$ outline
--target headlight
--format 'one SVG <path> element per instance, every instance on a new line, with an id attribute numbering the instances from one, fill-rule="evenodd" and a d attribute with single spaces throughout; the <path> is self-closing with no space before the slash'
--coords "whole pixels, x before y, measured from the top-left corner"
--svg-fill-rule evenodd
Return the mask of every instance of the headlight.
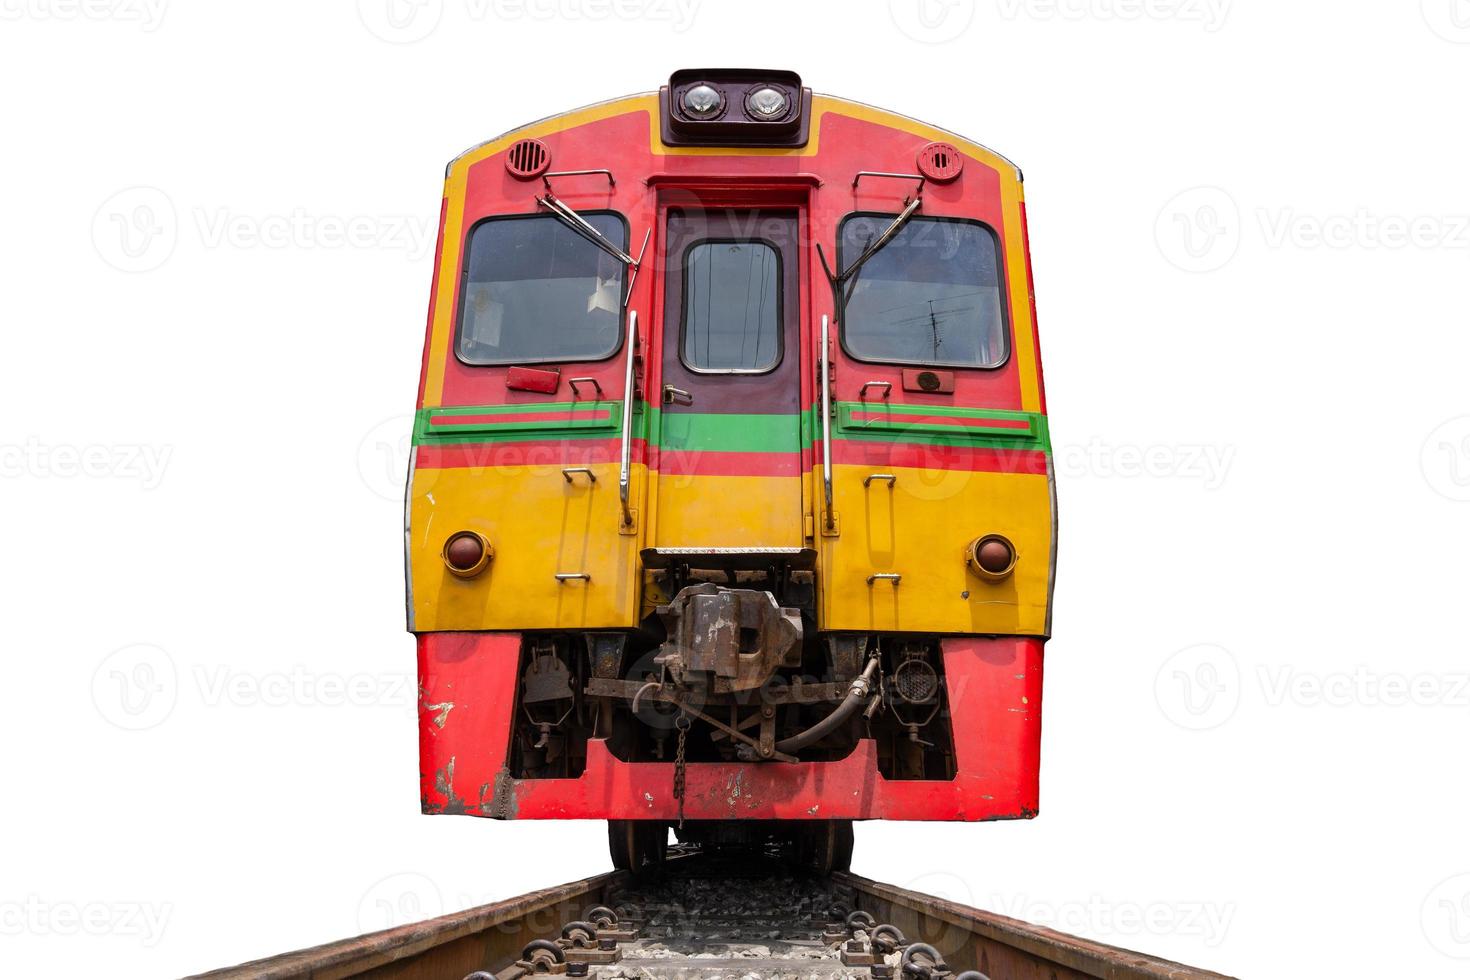
<path id="1" fill-rule="evenodd" d="M 708 119 L 719 114 L 723 106 L 723 98 L 717 90 L 708 84 L 699 84 L 692 87 L 685 92 L 682 99 L 683 109 L 686 115 L 696 119 Z"/>
<path id="2" fill-rule="evenodd" d="M 775 87 L 763 86 L 750 91 L 746 100 L 747 111 L 754 118 L 764 120 L 777 119 L 786 113 L 788 102 L 785 93 Z"/>

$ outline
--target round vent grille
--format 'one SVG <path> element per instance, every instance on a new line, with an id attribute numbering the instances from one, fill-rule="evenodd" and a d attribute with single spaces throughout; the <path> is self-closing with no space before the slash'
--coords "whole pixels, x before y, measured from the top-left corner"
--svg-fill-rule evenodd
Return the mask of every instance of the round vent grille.
<path id="1" fill-rule="evenodd" d="M 952 180 L 960 175 L 963 165 L 963 159 L 957 148 L 949 143 L 936 142 L 926 145 L 918 154 L 918 168 L 923 176 L 935 182 L 944 182 Z"/>
<path id="2" fill-rule="evenodd" d="M 536 139 L 529 138 L 516 141 L 510 148 L 506 158 L 506 168 L 511 175 L 519 179 L 532 179 L 546 172 L 550 164 L 550 153 L 544 143 Z"/>
<path id="3" fill-rule="evenodd" d="M 903 662 L 898 666 L 892 678 L 892 686 L 898 697 L 911 704 L 926 704 L 934 698 L 939 688 L 939 679 L 933 667 L 921 660 L 911 659 Z"/>

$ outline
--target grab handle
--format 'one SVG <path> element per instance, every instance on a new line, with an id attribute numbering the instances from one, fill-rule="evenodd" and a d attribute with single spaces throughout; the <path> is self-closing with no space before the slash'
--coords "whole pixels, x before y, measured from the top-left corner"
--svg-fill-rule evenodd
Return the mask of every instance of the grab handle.
<path id="1" fill-rule="evenodd" d="M 619 493 L 622 527 L 631 528 L 633 521 L 630 505 L 631 448 L 632 413 L 635 396 L 635 362 L 639 346 L 636 311 L 629 309 L 627 318 L 628 350 L 625 372 L 624 396 L 622 410 L 621 439 L 621 463 L 619 477 Z"/>

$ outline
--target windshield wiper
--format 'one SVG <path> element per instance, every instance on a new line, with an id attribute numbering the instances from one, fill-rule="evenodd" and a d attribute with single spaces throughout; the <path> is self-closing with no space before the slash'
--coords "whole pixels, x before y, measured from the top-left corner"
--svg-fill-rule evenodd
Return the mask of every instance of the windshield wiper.
<path id="1" fill-rule="evenodd" d="M 548 188 L 544 196 L 536 199 L 537 203 L 547 208 L 555 216 L 570 228 L 630 268 L 637 269 L 638 261 L 614 244 L 572 208 L 554 196 Z"/>
<path id="2" fill-rule="evenodd" d="M 866 262 L 894 237 L 920 207 L 922 199 L 916 196 L 911 200 L 900 214 L 877 236 L 848 268 L 837 275 L 836 280 L 839 285 L 843 284 L 854 277 Z"/>

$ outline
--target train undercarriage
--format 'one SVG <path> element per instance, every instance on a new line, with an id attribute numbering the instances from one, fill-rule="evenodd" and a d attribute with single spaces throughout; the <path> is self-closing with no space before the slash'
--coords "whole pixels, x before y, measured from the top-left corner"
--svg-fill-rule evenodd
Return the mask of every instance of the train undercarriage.
<path id="1" fill-rule="evenodd" d="M 886 780 L 944 780 L 953 778 L 956 766 L 938 637 L 903 634 L 820 634 L 815 630 L 813 573 L 784 567 L 699 570 L 677 565 L 659 573 L 651 585 L 669 598 L 633 632 L 542 632 L 523 635 L 510 776 L 521 780 L 578 778 L 586 767 L 589 742 L 598 738 L 618 761 L 671 763 L 681 818 L 672 824 L 678 842 L 713 849 L 779 849 L 797 862 L 825 870 L 846 868 L 852 849 L 851 820 L 686 822 L 682 818 L 683 779 L 688 765 L 713 762 L 779 764 L 844 760 L 864 738 L 876 742 L 878 771 Z M 633 869 L 662 860 L 670 822 L 614 820 L 608 830 L 616 867 Z"/>

